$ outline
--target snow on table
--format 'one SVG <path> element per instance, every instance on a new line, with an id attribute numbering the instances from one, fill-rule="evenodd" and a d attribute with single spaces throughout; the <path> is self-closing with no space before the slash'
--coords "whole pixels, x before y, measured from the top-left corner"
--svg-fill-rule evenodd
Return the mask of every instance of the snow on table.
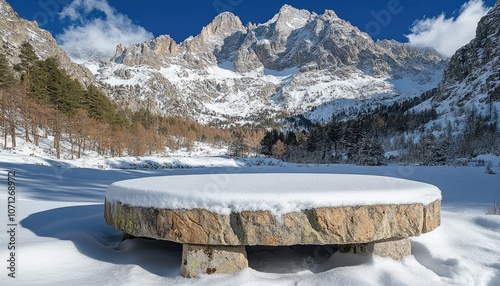
<path id="1" fill-rule="evenodd" d="M 410 204 L 421 204 L 426 205 L 441 199 L 441 191 L 435 186 L 419 182 L 389 177 L 360 175 L 320 174 L 217 174 L 153 177 L 116 182 L 109 187 L 106 193 L 106 201 L 111 202 L 120 202 L 131 206 L 161 209 L 203 209 L 223 215 L 228 215 L 234 212 L 251 211 L 269 211 L 276 215 L 282 215 L 288 213 L 323 207 L 335 207 L 369 205 Z"/>

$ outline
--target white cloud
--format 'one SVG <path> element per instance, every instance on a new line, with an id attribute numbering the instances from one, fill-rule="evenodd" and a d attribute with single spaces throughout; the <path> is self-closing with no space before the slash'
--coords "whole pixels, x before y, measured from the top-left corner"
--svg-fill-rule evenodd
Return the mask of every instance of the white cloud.
<path id="1" fill-rule="evenodd" d="M 110 57 L 114 54 L 116 46 L 121 43 L 128 45 L 144 42 L 149 39 L 153 38 L 153 34 L 142 27 L 133 23 L 131 19 L 126 15 L 120 13 L 110 6 L 107 0 L 74 0 L 64 8 L 60 14 L 60 18 L 69 20 L 70 25 L 64 29 L 63 33 L 56 36 L 57 40 L 61 45 L 72 57 L 77 58 L 93 56 L 101 59 L 104 57 Z"/>
<path id="2" fill-rule="evenodd" d="M 446 56 L 451 56 L 461 47 L 465 45 L 475 37 L 475 33 L 479 20 L 488 12 L 489 8 L 485 7 L 482 0 L 472 0 L 462 5 L 458 17 L 446 18 L 444 14 L 431 18 L 425 18 L 421 20 L 417 20 L 413 25 L 411 29 L 412 34 L 406 35 L 411 45 L 425 47 L 433 47 L 439 52 Z"/>

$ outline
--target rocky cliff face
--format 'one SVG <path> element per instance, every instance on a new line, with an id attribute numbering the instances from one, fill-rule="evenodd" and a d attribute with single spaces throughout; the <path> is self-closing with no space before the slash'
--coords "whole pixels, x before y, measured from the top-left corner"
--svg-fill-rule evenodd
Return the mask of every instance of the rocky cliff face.
<path id="1" fill-rule="evenodd" d="M 161 36 L 153 40 L 148 41 L 144 43 L 134 45 L 128 48 L 121 44 L 117 46 L 114 61 L 117 63 L 130 66 L 147 65 L 158 68 L 168 63 L 168 58 L 178 55 L 179 48 L 176 42 L 170 36 Z"/>
<path id="2" fill-rule="evenodd" d="M 2 43 L 0 47 L 0 51 L 6 54 L 11 63 L 15 64 L 19 62 L 19 48 L 23 42 L 29 42 L 34 48 L 36 53 L 42 60 L 50 57 L 54 57 L 58 59 L 62 68 L 66 70 L 72 77 L 78 79 L 82 84 L 87 85 L 92 83 L 96 84 L 97 82 L 94 76 L 86 67 L 73 63 L 62 49 L 58 45 L 55 40 L 49 32 L 38 27 L 36 21 L 28 21 L 21 18 L 18 15 L 5 0 L 0 0 L 0 35 Z"/>
<path id="3" fill-rule="evenodd" d="M 438 91 L 433 103 L 443 115 L 449 113 L 451 106 L 458 110 L 462 109 L 460 113 L 466 112 L 474 107 L 484 114 L 490 113 L 493 106 L 500 107 L 500 50 L 499 46 L 500 40 L 500 1 L 497 1 L 494 7 L 479 21 L 476 33 L 476 37 L 468 44 L 460 49 L 454 54 L 445 70 L 442 82 L 440 83 Z"/>
<path id="4" fill-rule="evenodd" d="M 228 12 L 220 14 L 196 36 L 178 44 L 168 36 L 161 36 L 153 40 L 128 47 L 119 44 L 113 61 L 104 63 L 89 63 L 97 77 L 108 85 L 109 95 L 115 100 L 134 108 L 145 106 L 164 114 L 177 114 L 190 117 L 203 122 L 262 122 L 280 116 L 303 114 L 314 120 L 328 120 L 334 113 L 353 112 L 419 95 L 423 92 L 436 86 L 441 79 L 447 59 L 431 49 L 421 49 L 393 41 L 374 42 L 369 36 L 328 10 L 320 15 L 286 5 L 267 23 L 243 25 L 238 17 Z"/>
<path id="5" fill-rule="evenodd" d="M 228 12 L 220 14 L 197 35 L 178 44 L 167 34 L 150 41 L 126 47 L 119 44 L 111 61 L 99 62 L 91 59 L 82 59 L 87 68 L 73 63 L 60 48 L 49 32 L 39 28 L 36 23 L 21 19 L 4 0 L 0 0 L 0 32 L 3 44 L 0 50 L 7 54 L 13 65 L 18 61 L 18 48 L 25 41 L 31 42 L 40 58 L 57 57 L 64 69 L 84 84 L 103 83 L 111 99 L 135 109 L 145 107 L 162 114 L 186 116 L 207 123 L 227 122 L 239 124 L 250 122 L 272 122 L 275 117 L 303 114 L 314 120 L 328 120 L 333 113 L 350 112 L 366 109 L 415 96 L 435 86 L 440 80 L 447 59 L 430 49 L 419 49 L 392 41 L 374 42 L 369 36 L 339 17 L 331 10 L 320 15 L 286 5 L 270 20 L 263 24 L 249 24 L 244 26 L 238 17 Z"/>

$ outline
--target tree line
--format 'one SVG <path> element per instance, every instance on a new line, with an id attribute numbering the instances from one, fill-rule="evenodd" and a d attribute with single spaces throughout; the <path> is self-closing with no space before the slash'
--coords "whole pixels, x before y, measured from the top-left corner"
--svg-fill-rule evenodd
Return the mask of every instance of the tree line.
<path id="1" fill-rule="evenodd" d="M 274 129 L 264 133 L 262 129 L 245 127 L 227 129 L 203 125 L 195 121 L 177 116 L 160 116 L 145 108 L 134 111 L 116 105 L 97 87 L 92 85 L 85 87 L 61 69 L 57 60 L 53 58 L 40 60 L 29 43 L 23 43 L 20 49 L 19 63 L 11 67 L 6 56 L 0 53 L 0 113 L 0 127 L 2 131 L 4 148 L 16 147 L 16 132 L 23 132 L 22 138 L 39 146 L 41 138 L 51 137 L 53 153 L 59 158 L 65 153 L 69 153 L 71 158 L 80 158 L 84 152 L 94 151 L 103 156 L 120 156 L 127 155 L 140 156 L 163 152 L 168 148 L 174 150 L 182 148 L 193 149 L 196 142 L 203 142 L 216 147 L 228 147 L 228 154 L 242 157 L 260 153 L 291 162 L 308 163 L 349 163 L 367 165 L 380 165 L 392 162 L 430 165 L 451 164 L 486 153 L 500 155 L 500 138 L 498 112 L 494 107 L 494 97 L 490 98 L 489 112 L 480 112 L 474 108 L 459 107 L 454 116 L 463 118 L 462 122 L 447 120 L 437 121 L 438 117 L 436 110 L 432 108 L 416 111 L 413 107 L 433 97 L 436 91 L 432 90 L 412 99 L 366 111 L 356 117 L 336 116 L 328 123 L 313 123 L 303 117 L 290 118 L 287 125 L 294 128 L 287 130 Z"/>
<path id="2" fill-rule="evenodd" d="M 85 151 L 95 151 L 100 155 L 113 156 L 131 155 L 135 156 L 148 155 L 158 152 L 164 152 L 166 148 L 175 149 L 186 148 L 190 151 L 194 146 L 194 142 L 202 142 L 220 147 L 234 145 L 239 133 L 243 137 L 244 147 L 241 154 L 251 152 L 250 147 L 256 150 L 263 133 L 256 130 L 223 130 L 202 125 L 195 121 L 175 116 L 162 116 L 154 114 L 149 110 L 144 108 L 134 111 L 117 106 L 97 87 L 93 85 L 85 87 L 69 76 L 61 69 L 57 60 L 53 58 L 43 60 L 39 59 L 31 45 L 26 42 L 20 48 L 19 63 L 11 67 L 5 55 L 0 53 L 0 111 L 3 115 L 0 119 L 0 126 L 3 132 L 3 148 L 16 147 L 16 131 L 23 130 L 24 139 L 38 146 L 41 138 L 52 137 L 53 151 L 56 157 L 60 158 L 64 150 L 69 152 L 71 158 L 80 158 Z"/>
<path id="3" fill-rule="evenodd" d="M 481 154 L 492 154 L 500 156 L 500 138 L 498 113 L 491 101 L 489 112 L 481 113 L 473 106 L 468 109 L 463 107 L 455 111 L 455 117 L 466 118 L 462 121 L 438 120 L 438 114 L 433 107 L 416 112 L 413 107 L 431 98 L 436 91 L 432 90 L 412 99 L 377 108 L 368 114 L 360 114 L 354 119 L 346 119 L 341 116 L 333 117 L 332 121 L 325 124 L 313 123 L 302 117 L 288 119 L 290 124 L 294 126 L 294 130 L 283 131 L 275 129 L 267 132 L 261 142 L 261 153 L 270 156 L 290 162 L 303 163 L 347 163 L 365 165 L 383 165 L 389 163 L 399 163 L 429 165 L 461 164 Z M 295 131 L 301 127 L 303 131 Z"/>

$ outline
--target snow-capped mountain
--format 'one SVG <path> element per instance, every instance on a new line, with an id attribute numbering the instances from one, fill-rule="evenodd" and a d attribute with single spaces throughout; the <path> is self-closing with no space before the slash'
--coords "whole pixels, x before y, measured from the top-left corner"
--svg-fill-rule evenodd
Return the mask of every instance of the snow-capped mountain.
<path id="1" fill-rule="evenodd" d="M 111 98 L 132 108 L 147 107 L 154 112 L 187 116 L 203 122 L 261 122 L 280 116 L 303 114 L 314 120 L 327 120 L 335 113 L 356 111 L 416 96 L 434 87 L 441 81 L 443 71 L 448 60 L 432 49 L 422 49 L 393 41 L 374 42 L 369 36 L 328 10 L 320 15 L 286 5 L 267 23 L 243 25 L 238 17 L 228 12 L 220 14 L 195 37 L 190 37 L 179 44 L 167 35 L 139 44 L 127 47 L 118 44 L 113 60 L 106 62 L 86 61 L 86 66 L 91 69 L 97 78 L 108 85 L 108 93 Z"/>
<path id="2" fill-rule="evenodd" d="M 5 0 L 0 0 L 0 40 L 3 42 L 0 46 L 0 52 L 4 53 L 12 64 L 19 63 L 19 49 L 23 42 L 29 42 L 32 46 L 40 59 L 46 59 L 50 57 L 55 57 L 59 62 L 62 68 L 66 70 L 72 77 L 78 79 L 83 85 L 98 84 L 93 74 L 86 68 L 71 61 L 62 48 L 60 48 L 56 41 L 48 31 L 41 29 L 35 21 L 28 21 L 19 17 L 19 16 Z"/>
<path id="3" fill-rule="evenodd" d="M 487 117 L 493 112 L 497 112 L 500 107 L 500 50 L 499 46 L 500 40 L 500 1 L 497 0 L 496 5 L 479 21 L 476 33 L 476 37 L 468 44 L 457 51 L 452 57 L 444 73 L 443 79 L 436 91 L 436 96 L 432 99 L 432 103 L 437 110 L 443 117 L 452 118 L 463 115 L 473 109 Z"/>

